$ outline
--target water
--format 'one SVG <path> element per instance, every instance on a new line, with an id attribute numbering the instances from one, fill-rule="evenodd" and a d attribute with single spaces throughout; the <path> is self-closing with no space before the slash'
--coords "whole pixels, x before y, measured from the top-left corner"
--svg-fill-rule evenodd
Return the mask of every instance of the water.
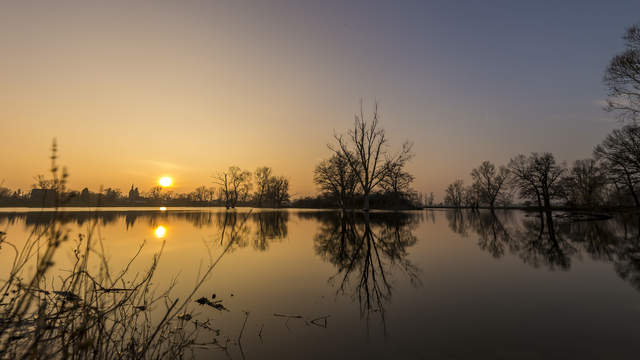
<path id="1" fill-rule="evenodd" d="M 196 355 L 202 358 L 292 359 L 311 358 L 425 358 L 452 359 L 541 358 L 635 359 L 640 351 L 640 248 L 639 217 L 629 215 L 596 221 L 576 221 L 557 215 L 552 220 L 519 211 L 488 212 L 424 211 L 344 215 L 334 211 L 299 210 L 279 211 L 241 209 L 230 213 L 218 209 L 168 209 L 164 212 L 157 209 L 112 209 L 95 212 L 71 210 L 53 216 L 51 212 L 6 209 L 0 212 L 0 229 L 17 248 L 30 235 L 54 220 L 65 224 L 70 236 L 57 253 L 54 273 L 63 274 L 73 260 L 74 237 L 92 230 L 97 244 L 102 243 L 112 270 L 124 267 L 145 241 L 142 252 L 131 265 L 131 273 L 142 272 L 149 266 L 152 255 L 164 247 L 154 284 L 160 290 L 176 282 L 171 295 L 185 297 L 207 264 L 229 247 L 212 274 L 196 293 L 196 297 L 216 295 L 230 311 L 225 313 L 194 304 L 194 316 L 210 319 L 221 332 L 218 338 L 235 344 L 245 319 L 244 310 L 249 313 L 240 346 L 232 345 L 227 354 L 214 347 L 198 349 Z M 5 274 L 13 254 L 5 243 L 0 250 L 0 274 Z M 230 233 L 237 235 L 229 245 Z M 273 314 L 297 316 L 290 318 Z"/>

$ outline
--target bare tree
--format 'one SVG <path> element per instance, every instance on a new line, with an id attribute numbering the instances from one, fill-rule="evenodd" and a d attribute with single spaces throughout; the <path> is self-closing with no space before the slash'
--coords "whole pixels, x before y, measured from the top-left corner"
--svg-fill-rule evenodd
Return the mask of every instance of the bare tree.
<path id="1" fill-rule="evenodd" d="M 3 182 L 0 182 L 0 198 L 7 198 L 10 196 L 11 192 L 12 191 L 8 188 L 1 185 L 3 185 Z"/>
<path id="2" fill-rule="evenodd" d="M 604 110 L 617 112 L 621 119 L 635 121 L 640 120 L 640 25 L 633 25 L 627 29 L 623 38 L 625 41 L 625 50 L 615 56 L 610 62 L 605 72 L 604 81 L 609 89 L 609 96 Z"/>
<path id="3" fill-rule="evenodd" d="M 611 132 L 600 145 L 596 146 L 594 150 L 594 156 L 597 160 L 601 161 L 612 183 L 618 187 L 626 187 L 633 198 L 636 207 L 640 207 L 640 202 L 637 192 L 637 187 L 640 182 L 640 126 L 635 124 L 629 124 L 620 129 L 616 129 Z"/>
<path id="4" fill-rule="evenodd" d="M 289 181 L 285 177 L 279 176 L 274 176 L 270 178 L 266 187 L 266 197 L 271 203 L 273 207 L 281 207 L 285 202 L 289 200 Z"/>
<path id="5" fill-rule="evenodd" d="M 520 197 L 526 199 L 537 200 L 538 206 L 547 210 L 551 210 L 551 201 L 563 195 L 561 183 L 562 177 L 566 171 L 564 164 L 557 164 L 554 156 L 550 153 L 532 153 L 528 158 L 523 155 L 519 155 L 511 159 L 508 166 L 509 172 L 513 179 L 513 183 L 519 191 Z"/>
<path id="6" fill-rule="evenodd" d="M 425 202 L 427 206 L 433 206 L 434 204 L 435 199 L 434 194 L 433 192 L 430 192 L 429 195 L 427 195 Z"/>
<path id="7" fill-rule="evenodd" d="M 358 177 L 357 173 L 352 171 L 347 159 L 335 153 L 331 158 L 321 161 L 316 167 L 314 173 L 314 183 L 319 187 L 321 191 L 335 198 L 338 206 L 345 210 L 348 199 L 352 198 L 358 185 Z"/>
<path id="8" fill-rule="evenodd" d="M 49 190 L 53 190 L 55 187 L 54 181 L 45 177 L 44 175 L 40 174 L 39 174 L 34 177 L 35 184 L 32 184 L 32 188 L 37 189 Z"/>
<path id="9" fill-rule="evenodd" d="M 444 201 L 445 205 L 452 206 L 458 208 L 463 205 L 465 189 L 464 191 L 464 182 L 459 179 L 453 183 L 448 186 L 445 191 L 445 196 Z"/>
<path id="10" fill-rule="evenodd" d="M 557 164 L 553 154 L 549 153 L 544 153 L 540 155 L 534 152 L 530 157 L 533 165 L 534 175 L 537 180 L 543 200 L 544 208 L 550 211 L 551 207 L 551 199 L 563 197 L 563 190 L 561 186 L 562 176 L 566 173 L 566 168 L 565 164 Z"/>
<path id="11" fill-rule="evenodd" d="M 409 194 L 411 184 L 414 180 L 414 176 L 404 170 L 404 163 L 390 163 L 389 165 L 387 176 L 385 176 L 380 184 L 383 190 L 392 194 L 395 199 L 398 200 Z"/>
<path id="12" fill-rule="evenodd" d="M 104 191 L 104 199 L 110 201 L 116 201 L 122 199 L 123 197 L 122 191 L 120 190 L 121 189 L 108 187 Z"/>
<path id="13" fill-rule="evenodd" d="M 151 199 L 156 200 L 160 200 L 162 197 L 162 193 L 163 188 L 160 186 L 155 186 L 150 189 L 148 194 L 147 196 Z"/>
<path id="14" fill-rule="evenodd" d="M 495 203 L 502 191 L 508 176 L 508 170 L 504 167 L 496 169 L 495 165 L 488 161 L 484 161 L 478 168 L 472 170 L 471 175 L 475 184 L 479 190 L 481 198 L 487 201 L 491 209 L 494 209 Z"/>
<path id="15" fill-rule="evenodd" d="M 475 209 L 479 208 L 480 203 L 483 197 L 482 190 L 477 182 L 463 188 L 463 192 L 462 203 L 463 206 Z"/>
<path id="16" fill-rule="evenodd" d="M 192 197 L 193 200 L 201 202 L 208 201 L 210 201 L 210 189 L 209 189 L 205 186 L 198 186 L 194 191 Z"/>
<path id="17" fill-rule="evenodd" d="M 378 126 L 379 120 L 378 103 L 375 104 L 371 122 L 364 120 L 363 106 L 361 101 L 360 114 L 356 114 L 353 129 L 348 131 L 346 135 L 338 134 L 333 135 L 338 146 L 328 146 L 336 155 L 344 157 L 347 161 L 352 171 L 357 174 L 359 184 L 363 194 L 363 211 L 369 211 L 369 196 L 385 178 L 394 164 L 403 165 L 412 158 L 412 143 L 404 142 L 401 151 L 394 155 L 389 154 L 387 150 L 387 138 L 384 130 Z"/>
<path id="18" fill-rule="evenodd" d="M 570 172 L 570 173 L 565 179 L 564 187 L 568 203 L 572 205 L 589 207 L 593 207 L 601 204 L 603 200 L 603 195 L 607 182 L 606 174 L 594 159 L 576 160 Z"/>
<path id="19" fill-rule="evenodd" d="M 224 202 L 226 209 L 235 208 L 239 200 L 243 200 L 247 195 L 251 186 L 251 172 L 243 170 L 236 166 L 230 166 L 227 171 L 218 174 L 214 176 L 214 183 L 221 186 L 221 191 L 224 198 Z"/>
<path id="20" fill-rule="evenodd" d="M 266 167 L 260 167 L 256 169 L 255 174 L 255 178 L 256 188 L 255 197 L 258 207 L 261 207 L 269 181 L 272 175 L 272 168 L 264 166 Z"/>
<path id="21" fill-rule="evenodd" d="M 520 154 L 509 161 L 508 168 L 510 175 L 510 185 L 511 185 L 518 190 L 521 199 L 535 200 L 539 208 L 543 208 L 542 197 L 535 178 L 533 168 L 530 159 L 524 155 Z"/>

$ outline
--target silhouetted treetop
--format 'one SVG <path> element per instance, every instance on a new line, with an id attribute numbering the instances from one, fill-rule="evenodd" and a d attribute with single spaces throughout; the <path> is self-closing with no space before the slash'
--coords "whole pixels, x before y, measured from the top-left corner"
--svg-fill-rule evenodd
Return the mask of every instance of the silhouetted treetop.
<path id="1" fill-rule="evenodd" d="M 621 119 L 635 121 L 640 120 L 640 25 L 633 25 L 627 29 L 623 38 L 625 41 L 625 50 L 615 56 L 610 62 L 605 72 L 604 81 L 609 90 L 609 95 L 605 109 L 616 112 Z"/>

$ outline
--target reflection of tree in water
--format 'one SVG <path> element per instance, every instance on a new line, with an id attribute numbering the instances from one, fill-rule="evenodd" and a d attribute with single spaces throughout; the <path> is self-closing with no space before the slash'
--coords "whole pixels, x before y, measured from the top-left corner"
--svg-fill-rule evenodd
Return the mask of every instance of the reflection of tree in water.
<path id="1" fill-rule="evenodd" d="M 575 223 L 571 225 L 571 236 L 574 242 L 580 245 L 594 259 L 613 262 L 616 273 L 635 288 L 640 291 L 640 216 L 636 214 L 620 214 L 610 220 L 604 221 L 592 221 Z"/>
<path id="2" fill-rule="evenodd" d="M 616 271 L 620 277 L 627 281 L 638 290 L 640 290 L 640 240 L 638 236 L 623 242 L 618 248 L 614 265 Z"/>
<path id="3" fill-rule="evenodd" d="M 413 231 L 421 219 L 421 215 L 405 213 L 374 213 L 370 214 L 354 213 L 326 212 L 299 214 L 303 217 L 314 217 L 322 224 L 314 238 L 314 246 L 317 254 L 337 268 L 337 273 L 328 280 L 337 283 L 338 293 L 346 293 L 353 286 L 353 296 L 359 300 L 361 315 L 368 320 L 371 312 L 379 312 L 384 326 L 384 305 L 391 299 L 392 289 L 390 276 L 394 268 L 400 269 L 414 285 L 419 285 L 418 268 L 407 259 L 407 248 L 415 244 L 417 239 Z"/>
<path id="4" fill-rule="evenodd" d="M 479 236 L 478 245 L 481 249 L 490 253 L 493 257 L 498 258 L 503 256 L 507 247 L 513 253 L 518 251 L 518 244 L 511 236 L 505 224 L 508 223 L 504 220 L 511 220 L 511 212 L 500 212 L 502 213 L 479 211 L 472 211 L 467 214 L 469 225 Z M 460 216 L 464 216 L 462 213 Z"/>
<path id="5" fill-rule="evenodd" d="M 213 244 L 226 249 L 228 248 L 227 252 L 232 252 L 240 248 L 245 248 L 248 244 L 248 238 L 250 233 L 250 229 L 247 223 L 248 217 L 252 214 L 248 213 L 241 213 L 234 211 L 225 211 L 223 212 L 217 212 L 212 214 L 213 220 L 220 231 L 214 235 Z M 230 236 L 231 233 L 235 236 Z"/>
<path id="6" fill-rule="evenodd" d="M 558 222 L 554 220 L 550 214 L 540 214 L 540 217 L 532 217 L 526 218 L 523 222 L 523 227 L 515 232 L 514 237 L 519 244 L 518 256 L 526 263 L 536 268 L 544 266 L 552 270 L 556 269 L 567 270 L 571 267 L 571 256 L 577 253 L 577 249 L 573 245 L 565 236 L 565 232 L 560 230 Z"/>
<path id="7" fill-rule="evenodd" d="M 424 210 L 426 218 L 433 224 L 437 223 L 436 222 L 435 211 L 432 209 L 426 209 Z"/>
<path id="8" fill-rule="evenodd" d="M 274 241 L 280 241 L 286 237 L 288 233 L 288 228 L 289 214 L 285 211 L 261 211 L 249 214 L 244 212 L 226 211 L 224 212 L 218 212 L 213 214 L 217 227 L 223 230 L 217 236 L 217 240 L 221 246 L 226 246 L 229 239 L 225 238 L 227 231 L 224 229 L 233 229 L 236 235 L 234 242 L 229 251 L 233 251 L 239 248 L 244 248 L 250 245 L 256 250 L 261 251 L 267 251 L 270 243 Z M 252 229 L 245 219 L 246 216 L 253 223 L 254 233 L 251 237 Z"/>
<path id="9" fill-rule="evenodd" d="M 268 249 L 270 243 L 274 241 L 279 241 L 287 237 L 288 229 L 289 213 L 285 211 L 263 211 L 254 214 L 252 218 L 256 228 L 254 237 L 253 248 L 260 251 L 264 251 Z"/>
<path id="10" fill-rule="evenodd" d="M 562 215 L 551 216 L 546 213 L 526 215 L 519 223 L 513 217 L 507 218 L 508 212 L 496 214 L 486 211 L 452 211 L 447 216 L 451 230 L 464 229 L 463 236 L 470 228 L 477 234 L 479 247 L 498 259 L 505 255 L 506 250 L 520 258 L 523 262 L 536 268 L 542 266 L 552 269 L 568 270 L 571 266 L 571 260 L 583 253 L 588 254 L 593 260 L 611 262 L 617 274 L 640 291 L 640 217 L 636 214 L 622 214 L 608 220 L 577 221 Z"/>
<path id="11" fill-rule="evenodd" d="M 478 237 L 478 244 L 479 248 L 490 253 L 494 258 L 500 258 L 504 256 L 507 250 L 511 253 L 521 258 L 525 263 L 537 268 L 543 266 L 553 269 L 557 268 L 567 270 L 570 266 L 570 256 L 575 253 L 575 249 L 570 242 L 565 239 L 558 222 L 546 214 L 541 214 L 537 216 L 526 217 L 519 226 L 516 226 L 512 212 L 506 211 L 494 211 L 474 210 L 466 211 L 456 210 L 447 213 L 450 228 L 463 236 L 467 236 L 469 231 L 473 231 Z"/>
<path id="12" fill-rule="evenodd" d="M 457 210 L 449 211 L 445 212 L 445 215 L 448 221 L 450 229 L 455 233 L 466 237 L 468 234 L 468 223 L 469 219 L 468 217 L 469 213 L 459 209 L 455 209 Z"/>
<path id="13" fill-rule="evenodd" d="M 59 224 L 80 226 L 94 220 L 100 225 L 108 225 L 113 224 L 122 219 L 127 230 L 134 228 L 138 224 L 142 224 L 146 227 L 153 228 L 164 223 L 174 221 L 183 221 L 198 229 L 216 227 L 216 239 L 220 245 L 225 246 L 224 242 L 220 244 L 221 238 L 220 230 L 233 228 L 238 233 L 232 249 L 245 247 L 251 244 L 255 250 L 264 251 L 268 249 L 269 243 L 283 240 L 288 235 L 288 227 L 289 213 L 285 211 L 258 211 L 254 212 L 220 211 L 200 211 L 178 210 L 161 211 L 155 210 L 99 211 L 38 212 L 12 213 L 0 213 L 0 224 L 4 223 L 13 224 L 17 222 L 24 222 L 28 229 L 35 230 L 46 227 L 54 221 Z M 255 228 L 255 232 L 251 243 L 251 228 Z M 247 214 L 247 221 L 242 221 Z"/>

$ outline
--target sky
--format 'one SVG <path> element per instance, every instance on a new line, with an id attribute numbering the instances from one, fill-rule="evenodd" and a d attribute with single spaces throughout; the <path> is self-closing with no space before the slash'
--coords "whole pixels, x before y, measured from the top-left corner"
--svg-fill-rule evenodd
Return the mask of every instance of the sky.
<path id="1" fill-rule="evenodd" d="M 343 132 L 350 127 L 361 100 L 369 114 L 375 100 L 380 104 L 381 121 L 394 151 L 406 140 L 413 141 L 415 155 L 409 168 L 416 178 L 413 188 L 441 199 L 445 186 L 458 178 L 469 181 L 471 169 L 488 159 L 500 166 L 519 153 L 550 151 L 566 162 L 591 156 L 592 148 L 620 123 L 601 109 L 607 92 L 601 80 L 608 61 L 622 49 L 624 28 L 640 21 L 640 1 L 148 1 L 59 1 L 1 0 L 0 9 L 0 183 L 11 188 L 29 189 L 35 175 L 47 173 L 52 138 L 58 138 L 60 164 L 68 166 L 70 188 L 118 187 L 127 192 L 132 183 L 146 191 L 164 174 L 174 177 L 175 191 L 187 192 L 200 185 L 212 186 L 212 175 L 233 164 L 250 170 L 266 165 L 290 179 L 292 197 L 314 194 L 313 169 L 318 162 L 331 154 L 327 146 L 335 132 Z"/>

